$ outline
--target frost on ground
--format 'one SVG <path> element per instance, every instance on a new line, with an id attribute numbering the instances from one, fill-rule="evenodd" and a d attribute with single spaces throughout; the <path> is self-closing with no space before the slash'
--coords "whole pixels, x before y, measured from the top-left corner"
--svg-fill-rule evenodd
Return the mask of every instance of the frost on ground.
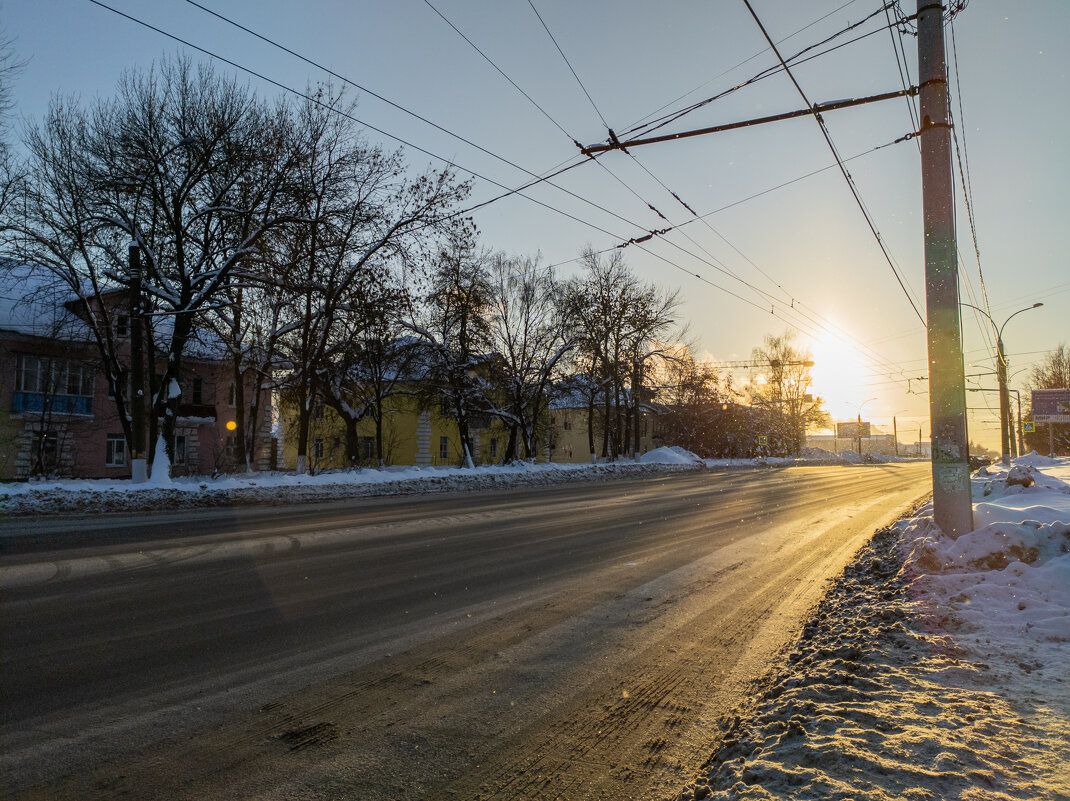
<path id="1" fill-rule="evenodd" d="M 973 477 L 976 530 L 953 541 L 932 524 L 931 506 L 877 534 L 833 586 L 757 705 L 735 717 L 719 750 L 704 767 L 700 779 L 681 792 L 680 799 L 1070 799 L 1070 461 L 1031 456 L 1017 460 L 1011 482 L 1022 473 L 1033 482 L 1007 483 L 1009 471 L 996 466 Z"/>

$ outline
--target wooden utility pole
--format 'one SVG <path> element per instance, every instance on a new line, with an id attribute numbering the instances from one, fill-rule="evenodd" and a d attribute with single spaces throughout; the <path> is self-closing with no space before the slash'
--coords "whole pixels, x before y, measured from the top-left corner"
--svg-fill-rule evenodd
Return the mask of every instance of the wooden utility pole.
<path id="1" fill-rule="evenodd" d="M 962 353 L 955 234 L 949 104 L 943 33 L 943 4 L 937 0 L 918 0 L 917 5 L 921 146 L 928 353 L 929 365 L 932 466 L 935 522 L 945 533 L 956 537 L 973 529 L 966 422 L 965 379 Z"/>
<path id="2" fill-rule="evenodd" d="M 130 277 L 129 324 L 131 347 L 131 430 L 133 440 L 131 444 L 131 480 L 135 483 L 143 483 L 148 479 L 147 469 L 146 450 L 144 376 L 144 353 L 142 325 L 143 321 L 142 304 L 142 282 L 140 256 L 140 250 L 136 242 L 131 242 L 128 251 L 128 260 Z"/>

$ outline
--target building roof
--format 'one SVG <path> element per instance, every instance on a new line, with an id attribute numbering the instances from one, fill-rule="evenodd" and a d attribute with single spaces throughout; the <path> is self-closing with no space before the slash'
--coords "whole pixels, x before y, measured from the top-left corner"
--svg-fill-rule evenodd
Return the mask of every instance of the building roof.
<path id="1" fill-rule="evenodd" d="M 83 322 L 65 305 L 77 298 L 67 284 L 46 269 L 9 262 L 0 262 L 0 329 L 31 335 L 66 340 L 84 340 L 88 338 L 88 330 Z"/>

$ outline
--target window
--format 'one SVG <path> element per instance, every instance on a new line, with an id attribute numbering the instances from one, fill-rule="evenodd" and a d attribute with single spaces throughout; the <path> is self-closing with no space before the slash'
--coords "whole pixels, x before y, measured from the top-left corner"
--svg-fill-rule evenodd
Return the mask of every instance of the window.
<path id="1" fill-rule="evenodd" d="M 122 370 L 118 381 L 125 387 L 124 399 L 129 402 L 133 399 L 132 392 L 132 377 L 130 371 Z M 107 382 L 107 396 L 110 400 L 115 398 L 115 385 L 109 375 Z"/>
<path id="2" fill-rule="evenodd" d="M 228 399 L 229 406 L 234 407 L 236 406 L 236 386 L 234 382 L 231 382 L 229 386 L 229 401 Z"/>
<path id="3" fill-rule="evenodd" d="M 319 437 L 314 440 L 313 447 L 313 458 L 318 459 L 323 459 L 324 455 L 324 442 L 322 437 Z"/>
<path id="4" fill-rule="evenodd" d="M 173 464 L 178 465 L 184 465 L 186 462 L 186 452 L 187 440 L 185 435 L 176 435 L 174 445 Z"/>
<path id="5" fill-rule="evenodd" d="M 452 416 L 450 399 L 444 395 L 440 397 L 440 408 L 439 413 L 441 418 L 447 418 Z"/>
<path id="6" fill-rule="evenodd" d="M 106 441 L 106 446 L 105 465 L 109 467 L 122 467 L 126 465 L 126 444 L 125 437 L 121 434 L 108 434 Z"/>
<path id="7" fill-rule="evenodd" d="M 365 460 L 370 460 L 375 458 L 375 438 L 371 436 L 364 436 L 360 438 L 360 444 L 361 458 Z"/>
<path id="8" fill-rule="evenodd" d="M 316 399 L 313 404 L 312 411 L 312 418 L 315 420 L 322 420 L 324 417 L 324 405 L 322 399 Z"/>
<path id="9" fill-rule="evenodd" d="M 16 362 L 15 389 L 12 412 L 42 412 L 48 410 L 58 413 L 92 415 L 92 391 L 93 380 L 92 371 L 86 366 L 76 361 L 23 354 L 18 354 Z"/>
<path id="10" fill-rule="evenodd" d="M 572 430 L 572 421 L 567 418 L 563 420 L 563 430 L 567 431 Z"/>
<path id="11" fill-rule="evenodd" d="M 441 435 L 439 443 L 439 459 L 449 459 L 449 438 Z"/>
<path id="12" fill-rule="evenodd" d="M 36 432 L 33 443 L 34 450 L 32 455 L 33 467 L 33 472 L 37 474 L 49 474 L 57 472 L 59 468 L 59 440 L 56 433 L 42 432 Z"/>
<path id="13" fill-rule="evenodd" d="M 192 404 L 197 405 L 202 405 L 204 402 L 203 397 L 203 379 L 195 376 L 192 380 Z"/>
<path id="14" fill-rule="evenodd" d="M 496 459 L 498 456 L 498 442 L 497 438 L 491 438 L 489 444 L 489 454 L 491 459 Z"/>
<path id="15" fill-rule="evenodd" d="M 129 333 L 129 316 L 125 314 L 119 314 L 116 316 L 115 333 L 117 337 L 126 337 Z"/>

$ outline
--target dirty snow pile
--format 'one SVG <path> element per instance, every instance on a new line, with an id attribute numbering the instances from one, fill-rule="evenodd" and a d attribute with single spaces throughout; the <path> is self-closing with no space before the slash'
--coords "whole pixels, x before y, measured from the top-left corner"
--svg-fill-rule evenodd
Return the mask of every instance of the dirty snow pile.
<path id="1" fill-rule="evenodd" d="M 595 464 L 536 463 L 520 462 L 504 465 L 486 465 L 473 468 L 451 467 L 389 467 L 381 469 L 336 470 L 300 475 L 282 472 L 169 478 L 166 460 L 153 466 L 153 479 L 141 485 L 122 479 L 46 480 L 0 484 L 0 514 L 35 514 L 61 512 L 126 512 L 147 509 L 174 509 L 220 506 L 318 502 L 377 495 L 403 495 L 482 490 L 506 487 L 537 486 L 577 481 L 598 481 L 703 469 L 702 460 L 685 450 L 664 448 L 646 455 L 642 464 L 626 461 Z"/>
<path id="2" fill-rule="evenodd" d="M 1030 454 L 1010 468 L 991 467 L 972 478 L 975 530 L 953 541 L 934 526 L 931 505 L 876 535 L 838 579 L 757 703 L 733 719 L 726 736 L 699 780 L 682 791 L 680 799 L 1070 799 L 1070 459 L 1052 460 Z"/>
<path id="3" fill-rule="evenodd" d="M 641 455 L 640 462 L 646 464 L 656 463 L 701 466 L 705 462 L 695 454 L 679 446 L 663 446 Z"/>

